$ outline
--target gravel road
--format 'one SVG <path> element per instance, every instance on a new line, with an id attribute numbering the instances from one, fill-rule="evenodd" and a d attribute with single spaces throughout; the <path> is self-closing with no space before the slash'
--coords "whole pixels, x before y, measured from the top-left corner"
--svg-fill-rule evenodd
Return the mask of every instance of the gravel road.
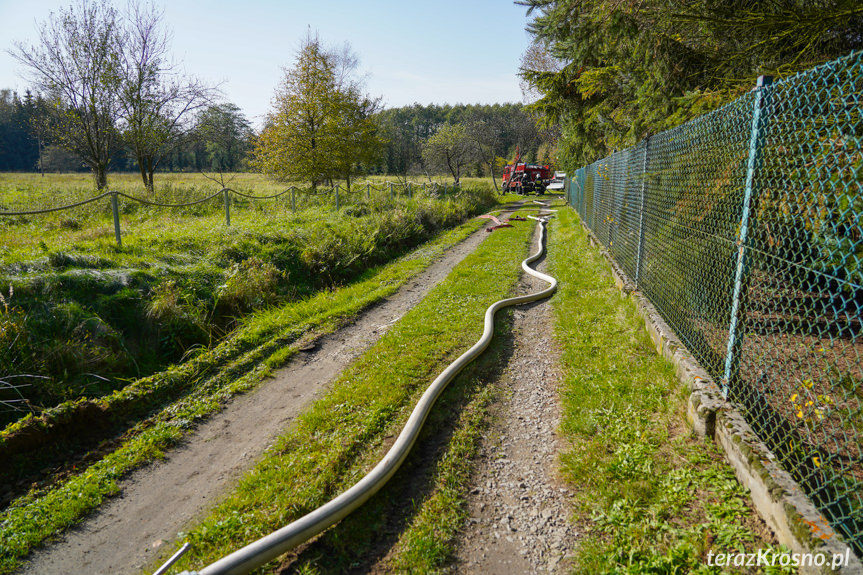
<path id="1" fill-rule="evenodd" d="M 546 300 L 514 309 L 514 351 L 499 383 L 505 396 L 493 409 L 494 419 L 489 433 L 483 443 L 469 494 L 469 519 L 463 530 L 454 571 L 462 575 L 488 574 L 509 575 L 532 573 L 562 573 L 568 570 L 568 559 L 576 546 L 577 534 L 569 521 L 571 513 L 570 492 L 557 476 L 558 454 L 563 447 L 556 433 L 560 419 L 558 396 L 558 349 L 554 341 L 550 303 Z M 545 283 L 526 276 L 520 294 L 546 287 Z"/>

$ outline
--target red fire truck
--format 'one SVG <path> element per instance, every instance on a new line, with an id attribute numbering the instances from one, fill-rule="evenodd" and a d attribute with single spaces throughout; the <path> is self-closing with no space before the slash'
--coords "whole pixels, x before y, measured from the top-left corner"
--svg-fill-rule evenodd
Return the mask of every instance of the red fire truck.
<path id="1" fill-rule="evenodd" d="M 504 193 L 514 192 L 520 194 L 527 194 L 531 193 L 542 194 L 551 178 L 552 174 L 550 166 L 521 162 L 521 154 L 519 148 L 517 147 L 515 160 L 504 167 L 502 178 L 502 188 Z"/>

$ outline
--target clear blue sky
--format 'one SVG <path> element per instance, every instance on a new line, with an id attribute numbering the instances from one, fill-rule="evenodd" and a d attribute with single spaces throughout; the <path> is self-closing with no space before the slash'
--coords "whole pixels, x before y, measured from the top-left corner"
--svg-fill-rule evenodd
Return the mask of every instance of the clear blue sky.
<path id="1" fill-rule="evenodd" d="M 155 0 L 164 10 L 164 24 L 173 31 L 173 53 L 187 71 L 210 83 L 221 83 L 225 98 L 239 106 L 256 127 L 266 113 L 284 68 L 291 66 L 300 42 L 310 27 L 327 44 L 340 45 L 347 40 L 360 58 L 360 71 L 367 75 L 367 88 L 372 95 L 382 96 L 386 107 L 420 104 L 520 102 L 521 98 L 517 75 L 519 58 L 528 43 L 525 9 L 509 0 L 311 0 L 301 1 L 291 0 Z M 51 11 L 70 4 L 72 0 L 0 0 L 0 87 L 23 91 L 27 86 L 19 64 L 7 54 L 14 41 L 33 42 L 36 38 L 36 24 L 47 19 Z M 126 0 L 114 0 L 117 7 L 124 8 Z"/>

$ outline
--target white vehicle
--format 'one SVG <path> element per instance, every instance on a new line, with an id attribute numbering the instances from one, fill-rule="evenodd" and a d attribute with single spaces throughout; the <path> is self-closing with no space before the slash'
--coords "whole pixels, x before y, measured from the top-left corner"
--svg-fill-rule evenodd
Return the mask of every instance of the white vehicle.
<path id="1" fill-rule="evenodd" d="M 556 171 L 553 178 L 546 187 L 546 191 L 560 191 L 564 190 L 566 174 L 566 172 L 560 171 Z"/>

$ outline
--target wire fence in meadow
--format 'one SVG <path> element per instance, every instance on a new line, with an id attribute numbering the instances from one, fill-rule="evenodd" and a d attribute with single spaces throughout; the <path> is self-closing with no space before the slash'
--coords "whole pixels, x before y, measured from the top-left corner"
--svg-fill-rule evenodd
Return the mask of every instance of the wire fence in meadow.
<path id="1" fill-rule="evenodd" d="M 567 184 L 567 199 L 590 230 L 708 372 L 739 407 L 751 425 L 858 556 L 863 557 L 863 336 L 861 330 L 863 279 L 863 53 L 853 54 L 773 84 L 765 77 L 752 92 L 722 108 L 577 170 Z"/>
<path id="2" fill-rule="evenodd" d="M 392 202 L 399 198 L 412 198 L 417 194 L 445 195 L 458 190 L 456 186 L 436 183 L 388 182 L 379 183 L 363 182 L 347 188 L 337 184 L 331 188 L 317 189 L 292 186 L 275 194 L 261 195 L 225 187 L 218 191 L 204 195 L 171 187 L 155 193 L 149 199 L 117 191 L 109 191 L 93 196 L 70 193 L 20 197 L 12 201 L 8 199 L 0 205 L 0 217 L 11 218 L 21 218 L 68 212 L 86 207 L 90 207 L 90 214 L 99 214 L 105 210 L 110 210 L 113 221 L 117 246 L 122 245 L 121 216 L 140 207 L 176 209 L 199 214 L 219 209 L 224 211 L 225 225 L 231 226 L 232 206 L 246 208 L 256 202 L 269 202 L 270 208 L 295 212 L 308 209 L 341 210 L 350 206 L 366 205 L 372 202 Z"/>

